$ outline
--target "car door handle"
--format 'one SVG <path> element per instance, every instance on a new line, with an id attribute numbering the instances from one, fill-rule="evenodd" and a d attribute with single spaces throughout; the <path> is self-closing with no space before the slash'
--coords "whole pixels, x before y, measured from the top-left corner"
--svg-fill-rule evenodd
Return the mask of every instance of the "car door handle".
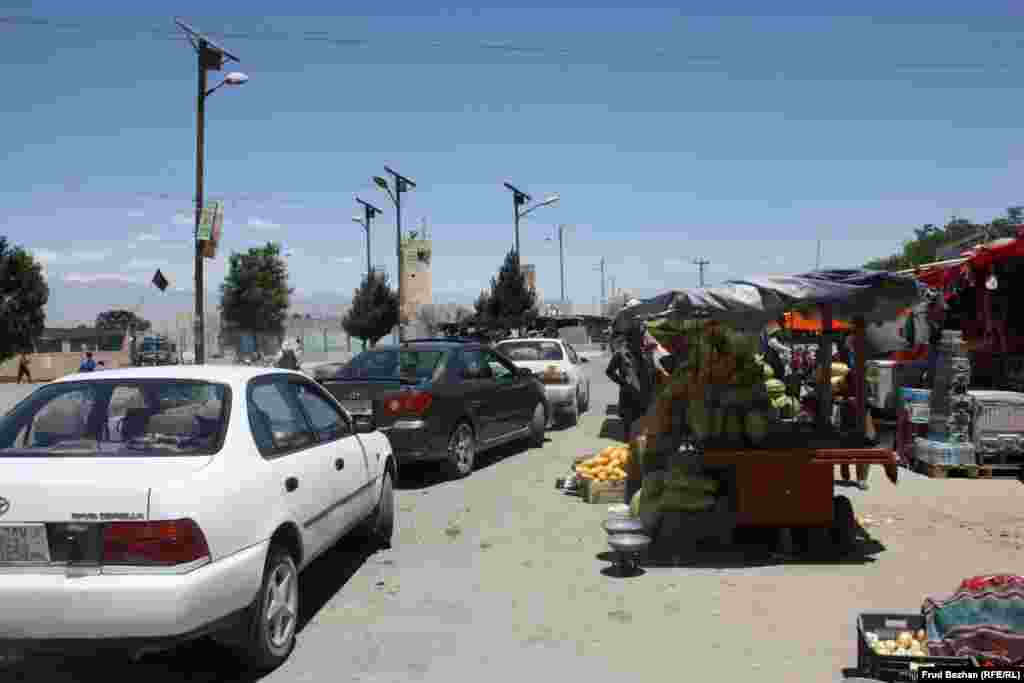
<path id="1" fill-rule="evenodd" d="M 484 405 L 483 401 L 470 401 L 470 405 L 474 408 L 479 408 L 483 406 Z"/>
<path id="2" fill-rule="evenodd" d="M 334 465 L 336 470 L 340 470 L 344 469 L 345 465 L 345 461 L 343 458 L 339 458 L 335 460 Z"/>
<path id="3" fill-rule="evenodd" d="M 299 485 L 299 480 L 295 477 L 288 477 L 285 481 L 285 488 L 287 492 L 292 492 L 296 490 Z"/>

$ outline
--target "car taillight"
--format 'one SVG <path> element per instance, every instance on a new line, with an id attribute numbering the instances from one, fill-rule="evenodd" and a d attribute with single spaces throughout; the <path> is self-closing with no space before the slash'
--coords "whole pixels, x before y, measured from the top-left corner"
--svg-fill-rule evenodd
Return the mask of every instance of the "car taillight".
<path id="1" fill-rule="evenodd" d="M 433 398 L 430 393 L 421 391 L 408 391 L 396 395 L 388 399 L 384 403 L 384 408 L 386 413 L 393 416 L 409 414 L 422 415 L 428 410 L 432 403 Z"/>
<path id="2" fill-rule="evenodd" d="M 204 535 L 198 525 L 190 519 L 168 521 L 114 522 L 105 527 L 103 537 L 103 563 L 126 565 L 174 565 L 192 562 L 210 556 L 209 549 Z"/>

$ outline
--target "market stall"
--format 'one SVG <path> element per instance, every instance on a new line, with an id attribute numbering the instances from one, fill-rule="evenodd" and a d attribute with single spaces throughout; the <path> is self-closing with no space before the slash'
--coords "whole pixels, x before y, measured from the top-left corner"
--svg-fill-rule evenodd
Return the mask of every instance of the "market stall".
<path id="1" fill-rule="evenodd" d="M 626 477 L 639 480 L 640 491 L 629 500 L 633 516 L 640 519 L 657 547 L 671 546 L 674 551 L 709 534 L 724 538 L 740 527 L 790 528 L 808 551 L 831 545 L 843 551 L 851 550 L 857 526 L 849 498 L 833 495 L 835 465 L 881 465 L 892 482 L 897 482 L 897 460 L 893 450 L 876 447 L 866 436 L 864 330 L 867 323 L 892 319 L 916 299 L 919 291 L 913 278 L 888 273 L 864 271 L 825 271 L 790 277 L 771 277 L 729 282 L 723 286 L 670 292 L 626 309 L 615 319 L 616 330 L 640 323 L 677 359 L 672 377 L 665 383 L 647 414 L 633 425 L 628 458 L 601 457 L 579 464 L 577 472 L 586 479 L 602 481 Z M 817 320 L 821 326 L 813 413 L 781 418 L 777 390 L 759 353 L 759 335 L 766 325 L 778 324 L 786 312 L 796 312 L 802 320 Z M 833 319 L 852 321 L 856 365 L 840 378 L 833 377 L 831 352 L 834 342 Z M 847 419 L 833 422 L 833 389 L 844 381 L 853 388 L 841 411 Z"/>

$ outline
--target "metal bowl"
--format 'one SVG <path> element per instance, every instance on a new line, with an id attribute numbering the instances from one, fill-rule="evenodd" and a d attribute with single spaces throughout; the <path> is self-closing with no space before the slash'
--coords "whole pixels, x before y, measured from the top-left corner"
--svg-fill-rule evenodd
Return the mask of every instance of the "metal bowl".
<path id="1" fill-rule="evenodd" d="M 615 552 L 625 554 L 637 554 L 647 549 L 651 543 L 651 538 L 643 534 L 631 533 L 625 533 L 611 536 L 608 541 L 610 546 Z"/>
<path id="2" fill-rule="evenodd" d="M 613 518 L 609 519 L 603 523 L 603 527 L 607 534 L 612 537 L 628 534 L 644 534 L 646 530 L 642 520 L 630 517 L 628 518 Z"/>

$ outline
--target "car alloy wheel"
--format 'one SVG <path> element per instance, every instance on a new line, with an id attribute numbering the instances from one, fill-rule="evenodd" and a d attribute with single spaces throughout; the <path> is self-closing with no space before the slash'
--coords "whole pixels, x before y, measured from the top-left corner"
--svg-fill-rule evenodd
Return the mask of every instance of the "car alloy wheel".
<path id="1" fill-rule="evenodd" d="M 242 655 L 252 667 L 261 672 L 267 672 L 276 668 L 287 659 L 294 647 L 298 620 L 300 599 L 297 567 L 291 555 L 280 546 L 275 545 L 270 548 L 259 595 L 254 605 L 247 636 L 238 646 Z"/>
<path id="2" fill-rule="evenodd" d="M 268 648 L 275 652 L 287 652 L 294 641 L 298 612 L 298 582 L 296 569 L 289 556 L 286 561 L 278 563 L 272 572 L 270 578 L 265 587 L 265 604 L 264 615 Z"/>
<path id="3" fill-rule="evenodd" d="M 448 449 L 449 464 L 453 475 L 459 477 L 466 477 L 472 472 L 475 459 L 475 441 L 472 428 L 467 422 L 462 422 L 457 425 L 450 438 Z"/>

